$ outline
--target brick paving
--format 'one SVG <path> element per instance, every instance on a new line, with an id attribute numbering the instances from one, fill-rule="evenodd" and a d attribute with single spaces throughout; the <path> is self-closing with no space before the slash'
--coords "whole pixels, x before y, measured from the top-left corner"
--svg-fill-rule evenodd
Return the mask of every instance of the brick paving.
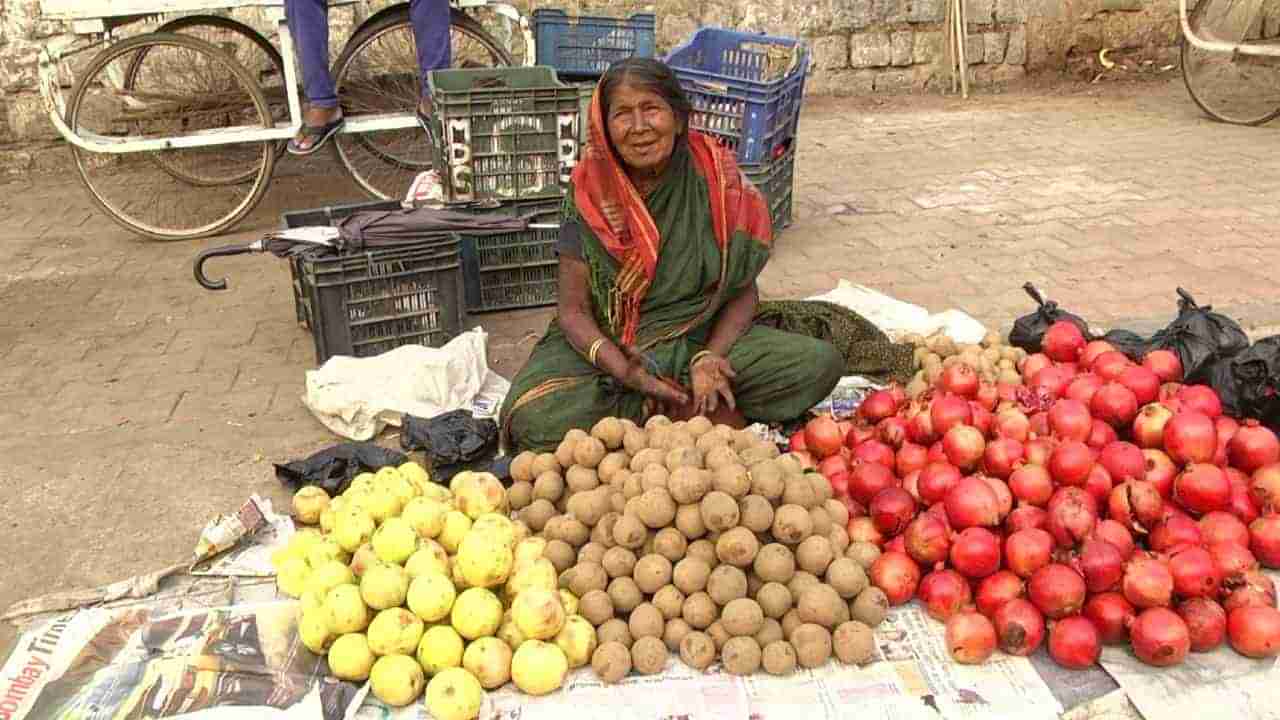
<path id="1" fill-rule="evenodd" d="M 1280 300 L 1271 271 L 1280 255 L 1271 237 L 1280 209 L 1280 166 L 1272 162 L 1278 127 L 1236 128 L 1202 119 L 1176 82 L 954 99 L 919 97 L 812 101 L 805 112 L 798 154 L 796 223 L 779 240 L 761 286 L 766 297 L 807 296 L 847 279 L 936 310 L 957 307 L 1003 328 L 1031 305 L 1019 286 L 1030 280 L 1069 308 L 1101 324 L 1161 322 L 1173 314 L 1178 284 L 1260 332 L 1280 323 Z M 154 243 L 132 236 L 99 216 L 72 176 L 32 178 L 0 186 L 0 425 L 0 490 L 5 494 L 0 536 L 8 571 L 0 593 L 0 608 L 31 595 L 114 580 L 185 557 L 205 520 L 258 492 L 283 502 L 270 465 L 314 450 L 332 439 L 299 403 L 306 370 L 314 366 L 311 336 L 295 323 L 287 267 L 272 257 L 232 258 L 212 268 L 230 275 L 230 291 L 204 292 L 191 281 L 189 262 L 199 247 L 251 239 L 277 224 L 280 212 L 359 198 L 326 158 L 282 162 L 266 202 L 231 236 L 195 243 Z M 509 376 L 517 369 L 550 315 L 545 309 L 476 318 L 491 332 L 492 365 Z M 0 658 L 7 653 L 7 632 L 0 629 Z"/>

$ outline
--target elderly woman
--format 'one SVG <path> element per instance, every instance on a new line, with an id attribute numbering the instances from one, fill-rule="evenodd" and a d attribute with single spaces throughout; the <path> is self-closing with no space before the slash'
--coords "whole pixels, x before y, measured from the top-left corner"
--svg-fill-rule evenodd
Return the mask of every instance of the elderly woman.
<path id="1" fill-rule="evenodd" d="M 676 417 L 733 413 L 738 420 L 779 421 L 796 418 L 829 394 L 846 368 L 844 358 L 831 343 L 752 324 L 759 297 L 755 280 L 769 259 L 772 228 L 766 200 L 741 173 L 731 152 L 688 126 L 691 107 L 671 69 L 656 60 L 634 59 L 613 65 L 598 84 L 589 112 L 589 141 L 566 196 L 560 242 L 558 314 L 514 381 L 503 411 L 503 427 L 511 447 L 521 449 L 553 449 L 571 427 L 588 429 L 603 416 L 618 416 L 641 422 L 657 412 Z"/>

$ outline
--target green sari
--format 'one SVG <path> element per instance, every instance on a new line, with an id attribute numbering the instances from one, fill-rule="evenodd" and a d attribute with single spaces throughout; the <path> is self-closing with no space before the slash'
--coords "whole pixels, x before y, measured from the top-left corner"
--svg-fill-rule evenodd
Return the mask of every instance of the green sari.
<path id="1" fill-rule="evenodd" d="M 729 230 L 721 248 L 713 212 L 717 192 L 724 193 L 687 144 L 679 142 L 660 184 L 643 202 L 661 238 L 656 270 L 640 302 L 634 347 L 651 359 L 650 371 L 689 386 L 689 361 L 706 345 L 720 308 L 753 284 L 770 257 L 767 208 L 762 225 L 754 220 L 720 223 Z M 641 424 L 653 410 L 652 402 L 595 367 L 571 345 L 555 319 L 514 380 L 503 409 L 502 426 L 510 450 L 553 450 L 570 428 L 588 429 L 605 416 L 625 417 Z M 739 338 L 727 356 L 737 375 L 732 387 L 739 410 L 751 421 L 784 421 L 796 418 L 827 396 L 844 372 L 846 360 L 831 343 L 756 324 Z M 572 187 L 566 196 L 563 221 L 581 225 L 582 255 L 588 267 L 594 316 L 602 331 L 618 342 L 619 275 L 623 267 L 582 218 Z M 727 191 L 758 196 L 729 160 L 733 175 L 727 179 Z M 763 204 L 752 201 L 749 212 L 758 212 Z M 689 141 L 714 143 L 693 135 Z M 695 145 L 705 158 L 706 145 Z"/>

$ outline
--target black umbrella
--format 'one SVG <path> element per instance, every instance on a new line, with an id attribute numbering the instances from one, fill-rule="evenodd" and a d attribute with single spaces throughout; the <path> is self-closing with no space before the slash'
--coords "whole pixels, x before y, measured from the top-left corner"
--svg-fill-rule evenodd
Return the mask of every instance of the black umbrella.
<path id="1" fill-rule="evenodd" d="M 448 241 L 456 234 L 489 235 L 530 229 L 531 216 L 506 216 L 422 207 L 410 210 L 369 210 L 356 212 L 330 226 L 318 226 L 291 228 L 269 233 L 256 242 L 210 248 L 199 253 L 193 264 L 194 277 L 201 286 L 209 290 L 224 290 L 227 286 L 225 279 L 211 280 L 204 273 L 204 263 L 214 257 L 267 252 L 283 259 L 304 254 L 317 256 L 329 254 L 340 255 L 384 248 L 429 244 L 433 241 Z"/>

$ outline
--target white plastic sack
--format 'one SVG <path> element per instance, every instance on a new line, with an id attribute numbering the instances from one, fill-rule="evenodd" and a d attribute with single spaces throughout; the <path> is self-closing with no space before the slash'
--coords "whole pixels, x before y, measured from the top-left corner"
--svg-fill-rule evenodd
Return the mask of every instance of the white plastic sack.
<path id="1" fill-rule="evenodd" d="M 370 358 L 332 357 L 320 369 L 306 372 L 306 392 L 301 401 L 321 423 L 337 435 L 356 441 L 372 440 L 387 425 L 400 426 L 403 413 L 427 419 L 458 409 L 470 409 L 477 418 L 496 418 L 510 386 L 508 381 L 488 368 L 486 351 L 487 333 L 478 327 L 458 336 L 439 349 L 409 344 Z"/>
<path id="2" fill-rule="evenodd" d="M 961 344 L 978 344 L 986 333 L 985 327 L 978 321 L 962 311 L 953 309 L 932 315 L 926 308 L 901 301 L 861 285 L 856 285 L 842 279 L 835 288 L 825 294 L 812 297 L 808 299 L 829 302 L 848 308 L 864 317 L 881 329 L 892 340 L 897 341 L 906 334 L 913 333 L 928 336 L 942 330 L 955 342 Z"/>

